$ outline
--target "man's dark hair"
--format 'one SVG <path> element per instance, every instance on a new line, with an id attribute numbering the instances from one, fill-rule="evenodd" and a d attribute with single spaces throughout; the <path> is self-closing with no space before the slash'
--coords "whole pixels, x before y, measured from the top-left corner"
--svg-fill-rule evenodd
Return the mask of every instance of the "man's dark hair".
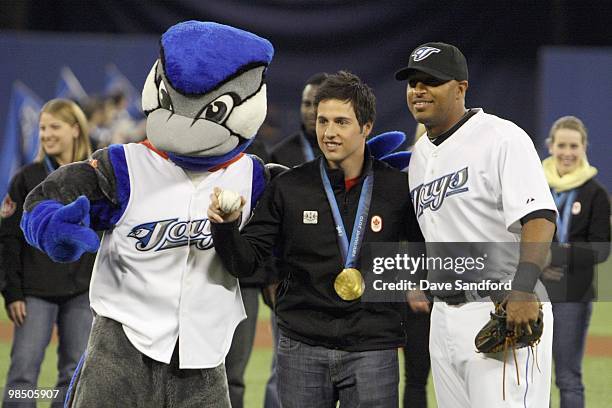
<path id="1" fill-rule="evenodd" d="M 319 86 L 320 85 L 327 79 L 329 75 L 325 72 L 314 73 L 311 77 L 310 76 L 307 80 L 304 85 L 304 87 L 308 86 L 309 85 Z"/>
<path id="2" fill-rule="evenodd" d="M 322 83 L 316 95 L 314 103 L 316 107 L 321 101 L 333 99 L 351 103 L 360 127 L 369 122 L 374 123 L 376 112 L 376 99 L 372 90 L 368 85 L 361 81 L 359 77 L 347 71 L 338 71 L 337 73 L 328 75 L 327 79 Z"/>

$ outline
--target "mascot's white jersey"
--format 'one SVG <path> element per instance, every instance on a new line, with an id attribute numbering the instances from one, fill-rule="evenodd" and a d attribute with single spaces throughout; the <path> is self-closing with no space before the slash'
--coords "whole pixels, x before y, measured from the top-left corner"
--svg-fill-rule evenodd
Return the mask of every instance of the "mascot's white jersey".
<path id="1" fill-rule="evenodd" d="M 196 187 L 182 169 L 141 144 L 129 144 L 124 146 L 130 181 L 130 198 L 125 212 L 112 230 L 104 234 L 95 264 L 90 290 L 91 306 L 96 313 L 122 323 L 126 335 L 136 349 L 154 360 L 169 363 L 178 337 L 180 368 L 211 368 L 221 364 L 230 348 L 234 330 L 245 315 L 237 279 L 226 271 L 215 251 L 206 214 L 213 188 L 218 186 L 241 194 L 246 200 L 244 214 L 250 214 L 253 164 L 249 157 L 245 156 L 225 168 L 208 173 Z M 243 225 L 248 217 L 243 217 Z"/>
<path id="2" fill-rule="evenodd" d="M 426 241 L 433 242 L 519 242 L 521 228 L 520 219 L 533 211 L 543 209 L 556 210 L 540 161 L 530 138 L 524 131 L 511 122 L 479 111 L 465 123 L 451 136 L 437 147 L 426 137 L 420 138 L 415 146 L 409 167 L 409 181 L 416 214 Z"/>

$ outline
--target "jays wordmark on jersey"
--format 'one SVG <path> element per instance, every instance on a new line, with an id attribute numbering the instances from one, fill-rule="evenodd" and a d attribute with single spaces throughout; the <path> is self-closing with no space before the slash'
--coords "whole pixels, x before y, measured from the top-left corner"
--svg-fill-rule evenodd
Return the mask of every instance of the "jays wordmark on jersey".
<path id="1" fill-rule="evenodd" d="M 519 242 L 520 219 L 535 210 L 544 209 L 556 210 L 544 177 L 540 162 L 532 142 L 526 133 L 515 124 L 479 110 L 448 139 L 437 146 L 426 137 L 421 138 L 415 146 L 409 169 L 411 192 L 420 227 L 427 241 L 436 242 Z"/>
<path id="2" fill-rule="evenodd" d="M 198 249 L 203 250 L 213 248 L 212 236 L 210 230 L 210 221 L 206 218 L 188 221 L 182 221 L 177 218 L 163 220 L 141 224 L 132 229 L 128 236 L 136 240 L 135 246 L 138 251 L 146 251 L 153 250 L 157 251 L 174 248 L 187 245 L 193 245 Z"/>

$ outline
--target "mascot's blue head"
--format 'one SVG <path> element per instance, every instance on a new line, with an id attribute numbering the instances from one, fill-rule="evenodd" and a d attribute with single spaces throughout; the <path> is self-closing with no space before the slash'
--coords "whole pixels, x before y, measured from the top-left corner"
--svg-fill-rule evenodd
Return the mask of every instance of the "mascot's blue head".
<path id="1" fill-rule="evenodd" d="M 145 82 L 142 97 L 143 109 L 147 115 L 147 137 L 155 147 L 166 152 L 172 161 L 182 167 L 192 170 L 206 170 L 231 159 L 248 147 L 265 118 L 267 104 L 264 78 L 267 67 L 272 59 L 274 51 L 270 42 L 254 34 L 229 26 L 210 22 L 188 21 L 173 26 L 162 35 L 160 57 L 153 66 Z"/>

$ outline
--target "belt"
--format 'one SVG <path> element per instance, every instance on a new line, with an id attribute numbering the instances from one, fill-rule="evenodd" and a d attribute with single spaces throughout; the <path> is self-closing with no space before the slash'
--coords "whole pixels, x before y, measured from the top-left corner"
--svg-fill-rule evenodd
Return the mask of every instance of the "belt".
<path id="1" fill-rule="evenodd" d="M 465 291 L 455 294 L 443 297 L 438 297 L 436 298 L 450 305 L 454 306 L 474 301 L 478 301 L 490 296 L 490 291 Z"/>

